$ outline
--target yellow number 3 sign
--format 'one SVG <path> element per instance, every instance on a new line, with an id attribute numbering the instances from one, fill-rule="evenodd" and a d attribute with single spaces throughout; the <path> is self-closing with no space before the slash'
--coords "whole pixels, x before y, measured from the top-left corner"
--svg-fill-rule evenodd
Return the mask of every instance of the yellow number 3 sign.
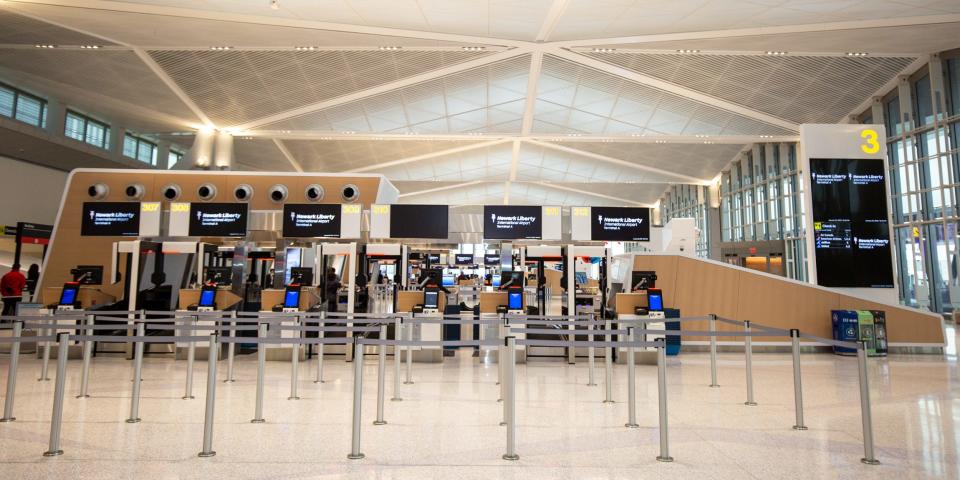
<path id="1" fill-rule="evenodd" d="M 877 154 L 880 150 L 880 144 L 878 140 L 878 134 L 876 130 L 870 129 L 861 130 L 860 137 L 865 140 L 860 149 L 865 153 L 870 154 Z"/>

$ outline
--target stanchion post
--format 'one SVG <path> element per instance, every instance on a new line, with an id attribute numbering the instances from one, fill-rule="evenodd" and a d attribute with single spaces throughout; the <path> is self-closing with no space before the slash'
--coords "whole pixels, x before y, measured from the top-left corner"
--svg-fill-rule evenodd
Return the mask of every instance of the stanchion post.
<path id="1" fill-rule="evenodd" d="M 10 349 L 10 362 L 8 366 L 8 372 L 3 416 L 0 420 L 0 422 L 13 422 L 16 418 L 12 416 L 13 410 L 19 359 L 20 346 L 22 339 L 22 335 L 23 321 L 15 321 L 13 325 L 13 342 Z"/>
<path id="2" fill-rule="evenodd" d="M 857 350 L 860 393 L 861 413 L 863 431 L 864 455 L 860 462 L 869 465 L 877 465 L 881 462 L 875 457 L 874 448 L 872 420 L 872 414 L 869 388 L 867 364 L 867 354 L 865 342 L 859 342 Z"/>
<path id="3" fill-rule="evenodd" d="M 519 455 L 516 452 L 516 339 L 512 336 L 507 336 L 505 340 L 506 349 L 505 374 L 504 384 L 506 382 L 505 396 L 503 408 L 507 430 L 506 435 L 506 453 L 501 457 L 505 460 L 515 461 L 519 459 Z"/>
<path id="4" fill-rule="evenodd" d="M 300 344 L 295 343 L 291 345 L 291 378 L 290 395 L 287 400 L 299 400 L 298 391 L 299 364 Z M 298 326 L 301 324 L 299 315 L 294 319 L 294 326 Z M 302 331 L 296 330 L 296 338 L 302 338 Z"/>
<path id="5" fill-rule="evenodd" d="M 595 377 L 595 347 L 591 346 L 588 346 L 588 381 L 587 386 L 596 386 Z M 594 329 L 594 319 L 590 319 L 587 327 L 588 331 L 588 340 L 591 344 L 595 338 L 592 332 Z"/>
<path id="6" fill-rule="evenodd" d="M 224 383 L 234 382 L 234 368 L 235 346 L 235 342 L 230 341 L 227 346 L 227 374 Z M 230 325 L 231 329 L 229 335 L 234 340 L 236 336 L 236 324 L 237 313 L 235 310 L 230 313 Z"/>
<path id="7" fill-rule="evenodd" d="M 746 379 L 747 399 L 744 405 L 751 406 L 756 406 L 757 404 L 754 398 L 753 375 L 752 370 L 752 346 L 751 325 L 750 321 L 744 321 L 744 331 L 745 371 Z"/>
<path id="8" fill-rule="evenodd" d="M 715 388 L 719 387 L 717 371 L 717 351 L 716 322 L 717 316 L 714 314 L 710 314 L 709 321 L 709 330 L 711 334 L 709 340 L 710 356 L 711 382 L 710 387 Z"/>
<path id="9" fill-rule="evenodd" d="M 130 415 L 125 423 L 137 423 L 141 421 L 139 417 L 139 409 L 140 395 L 142 376 L 142 367 L 144 351 L 144 343 L 142 339 L 145 335 L 145 324 L 141 322 L 136 325 L 136 335 L 141 339 L 135 343 L 134 374 L 132 393 L 131 398 Z"/>
<path id="10" fill-rule="evenodd" d="M 612 397 L 613 384 L 613 357 L 612 359 L 613 348 L 608 345 L 605 349 L 605 398 L 603 403 L 615 403 Z M 611 322 L 608 318 L 604 323 L 605 331 L 606 329 L 605 339 L 608 344 L 612 341 L 611 326 Z"/>
<path id="11" fill-rule="evenodd" d="M 790 334 L 792 346 L 793 374 L 794 380 L 795 406 L 796 422 L 792 429 L 799 430 L 808 430 L 804 422 L 802 384 L 801 379 L 799 330 L 795 329 L 791 329 Z"/>
<path id="12" fill-rule="evenodd" d="M 321 343 L 317 343 L 317 356 L 316 377 L 314 383 L 324 383 L 323 375 L 324 363 L 324 355 L 325 345 L 322 339 L 326 337 L 324 332 L 325 324 L 326 312 L 321 312 L 319 322 L 319 327 L 318 337 Z"/>
<path id="13" fill-rule="evenodd" d="M 669 455 L 669 439 L 668 420 L 667 401 L 666 360 L 665 338 L 659 338 L 655 341 L 660 344 L 657 347 L 658 386 L 659 426 L 660 454 L 655 458 L 660 462 L 673 462 L 674 458 Z"/>
<path id="14" fill-rule="evenodd" d="M 83 342 L 82 353 L 82 367 L 80 392 L 75 398 L 85 398 L 89 397 L 88 391 L 89 383 L 90 366 L 92 357 L 93 343 L 90 339 Z M 85 315 L 85 322 L 88 326 L 92 326 L 94 323 L 94 315 Z M 90 327 L 85 330 L 85 335 L 89 336 L 93 336 L 93 331 Z"/>
<path id="15" fill-rule="evenodd" d="M 264 342 L 267 335 L 267 323 L 260 323 L 258 330 L 258 342 L 257 346 L 258 352 L 258 360 L 255 407 L 255 416 L 250 423 L 264 423 L 263 412 L 264 383 L 266 356 L 266 345 Z"/>
<path id="16" fill-rule="evenodd" d="M 216 334 L 211 334 L 209 338 L 208 371 L 206 392 L 202 451 L 198 453 L 198 457 L 211 457 L 217 454 L 212 448 L 213 423 L 214 419 L 216 381 L 218 350 L 219 344 Z"/>
<path id="17" fill-rule="evenodd" d="M 390 401 L 403 401 L 400 392 L 401 362 L 401 348 L 400 343 L 402 340 L 403 325 L 402 318 L 398 316 L 395 320 L 395 324 L 394 339 L 395 343 L 394 348 L 394 379 L 393 396 Z"/>
<path id="18" fill-rule="evenodd" d="M 404 384 L 413 384 L 412 375 L 412 345 L 408 345 L 406 348 L 406 374 Z M 406 324 L 407 330 L 407 338 L 409 342 L 413 342 L 414 335 L 414 323 L 412 320 Z"/>
<path id="19" fill-rule="evenodd" d="M 43 455 L 48 457 L 62 455 L 63 451 L 60 447 L 60 442 L 63 412 L 63 407 L 68 354 L 69 342 L 69 334 L 63 332 L 59 337 L 59 343 L 57 365 L 57 372 L 55 384 L 54 399 L 51 420 L 51 428 L 48 449 Z"/>
<path id="20" fill-rule="evenodd" d="M 185 391 L 182 399 L 194 399 L 193 390 L 193 382 L 196 346 L 194 341 L 189 341 L 187 348 L 187 363 L 185 381 Z M 197 316 L 192 316 L 186 319 L 191 328 L 186 329 L 187 335 L 191 337 L 195 335 L 196 331 L 195 329 L 198 318 Z"/>
<path id="21" fill-rule="evenodd" d="M 381 342 L 378 347 L 378 378 L 377 401 L 377 415 L 376 420 L 372 423 L 375 425 L 384 425 L 387 423 L 384 419 L 385 382 L 386 356 L 386 348 L 387 326 L 384 322 L 380 328 L 378 339 Z"/>
<path id="22" fill-rule="evenodd" d="M 353 345 L 355 354 L 353 359 L 354 365 L 353 405 L 352 420 L 351 449 L 348 459 L 354 460 L 365 458 L 364 454 L 360 452 L 361 417 L 363 373 L 364 353 L 362 348 L 362 344 L 358 342 L 359 337 L 354 337 Z"/>
<path id="23" fill-rule="evenodd" d="M 628 428 L 639 428 L 636 417 L 636 398 L 635 345 L 636 339 L 635 326 L 628 329 L 628 341 L 630 342 L 627 349 L 628 377 L 628 422 L 624 425 Z"/>
<path id="24" fill-rule="evenodd" d="M 48 374 L 51 349 L 51 340 L 43 341 L 44 344 L 42 354 L 42 361 L 41 374 L 37 381 L 50 381 Z M 42 335 L 55 336 L 56 334 L 54 329 L 39 329 L 38 334 Z M 49 319 L 53 324 L 57 321 L 53 318 Z"/>
<path id="25" fill-rule="evenodd" d="M 505 395 L 504 376 L 506 349 L 505 345 L 506 331 L 506 320 L 504 316 L 501 316 L 497 331 L 497 339 L 498 343 L 497 354 L 497 361 L 498 375 L 497 384 L 499 387 L 498 402 L 502 402 Z M 505 419 L 501 421 L 501 425 L 505 425 Z"/>

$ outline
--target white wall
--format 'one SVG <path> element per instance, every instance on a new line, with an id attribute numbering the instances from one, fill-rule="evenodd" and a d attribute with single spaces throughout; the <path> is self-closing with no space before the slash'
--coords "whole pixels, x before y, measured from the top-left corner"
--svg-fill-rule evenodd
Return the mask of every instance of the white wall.
<path id="1" fill-rule="evenodd" d="M 0 156 L 0 225 L 14 226 L 18 221 L 31 222 L 52 225 L 55 220 L 66 183 L 68 172 L 48 168 Z"/>

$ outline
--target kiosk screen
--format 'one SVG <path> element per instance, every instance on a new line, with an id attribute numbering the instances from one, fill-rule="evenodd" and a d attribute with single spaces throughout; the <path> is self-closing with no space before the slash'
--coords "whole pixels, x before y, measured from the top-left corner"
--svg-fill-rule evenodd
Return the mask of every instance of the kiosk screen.
<path id="1" fill-rule="evenodd" d="M 454 275 L 443 275 L 442 280 L 442 285 L 445 286 L 454 286 L 455 282 L 455 278 Z"/>
<path id="2" fill-rule="evenodd" d="M 522 289 L 516 288 L 518 289 L 510 289 L 508 292 L 508 310 L 523 310 L 523 293 Z"/>
<path id="3" fill-rule="evenodd" d="M 67 305 L 71 306 L 75 304 L 79 288 L 79 285 L 74 283 L 69 283 L 64 285 L 59 301 L 59 305 Z"/>
<path id="4" fill-rule="evenodd" d="M 283 308 L 298 309 L 300 302 L 300 286 L 288 286 L 285 291 Z"/>
<path id="5" fill-rule="evenodd" d="M 432 289 L 424 291 L 424 309 L 437 309 L 438 305 L 439 291 Z"/>
<path id="6" fill-rule="evenodd" d="M 215 307 L 216 287 L 212 286 L 204 286 L 201 291 L 199 300 L 198 305 L 200 307 Z"/>
<path id="7" fill-rule="evenodd" d="M 648 311 L 663 311 L 663 306 L 662 291 L 658 289 L 647 289 L 648 307 Z"/>

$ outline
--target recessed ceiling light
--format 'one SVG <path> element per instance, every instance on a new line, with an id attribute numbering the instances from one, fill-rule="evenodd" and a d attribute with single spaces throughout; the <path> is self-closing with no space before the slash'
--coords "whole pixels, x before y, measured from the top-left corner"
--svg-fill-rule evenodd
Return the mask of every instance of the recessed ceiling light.
<path id="1" fill-rule="evenodd" d="M 274 10 L 279 10 L 280 8 L 280 1 L 278 0 L 271 0 L 270 3 L 270 8 Z"/>
<path id="2" fill-rule="evenodd" d="M 463 45 L 462 50 L 467 51 L 484 51 L 486 47 L 482 46 L 464 46 Z"/>
<path id="3" fill-rule="evenodd" d="M 294 49 L 298 51 L 313 51 L 318 49 L 320 47 L 312 46 L 295 46 Z"/>
<path id="4" fill-rule="evenodd" d="M 592 49 L 593 54 L 594 53 L 613 53 L 617 50 L 614 48 L 608 48 L 596 47 Z"/>
<path id="5" fill-rule="evenodd" d="M 234 47 L 228 46 L 211 46 L 210 48 L 211 50 L 220 51 L 230 50 Z"/>
<path id="6" fill-rule="evenodd" d="M 868 55 L 868 53 L 866 52 L 847 52 L 846 55 L 848 56 L 859 57 L 863 57 Z"/>
<path id="7" fill-rule="evenodd" d="M 36 48 L 51 49 L 56 48 L 56 46 L 51 44 L 36 44 L 35 46 Z"/>
<path id="8" fill-rule="evenodd" d="M 766 55 L 776 56 L 780 56 L 787 55 L 788 52 L 784 51 L 765 51 Z"/>
<path id="9" fill-rule="evenodd" d="M 380 46 L 379 49 L 385 51 L 394 51 L 399 50 L 403 47 L 399 46 Z"/>
<path id="10" fill-rule="evenodd" d="M 97 45 L 81 45 L 80 48 L 83 49 L 98 49 L 102 47 L 98 45 Z"/>
<path id="11" fill-rule="evenodd" d="M 655 143 L 660 144 L 664 144 L 668 142 L 665 140 L 655 140 Z"/>
<path id="12" fill-rule="evenodd" d="M 700 49 L 679 49 L 678 48 L 677 53 L 688 54 L 696 53 L 700 53 Z"/>

